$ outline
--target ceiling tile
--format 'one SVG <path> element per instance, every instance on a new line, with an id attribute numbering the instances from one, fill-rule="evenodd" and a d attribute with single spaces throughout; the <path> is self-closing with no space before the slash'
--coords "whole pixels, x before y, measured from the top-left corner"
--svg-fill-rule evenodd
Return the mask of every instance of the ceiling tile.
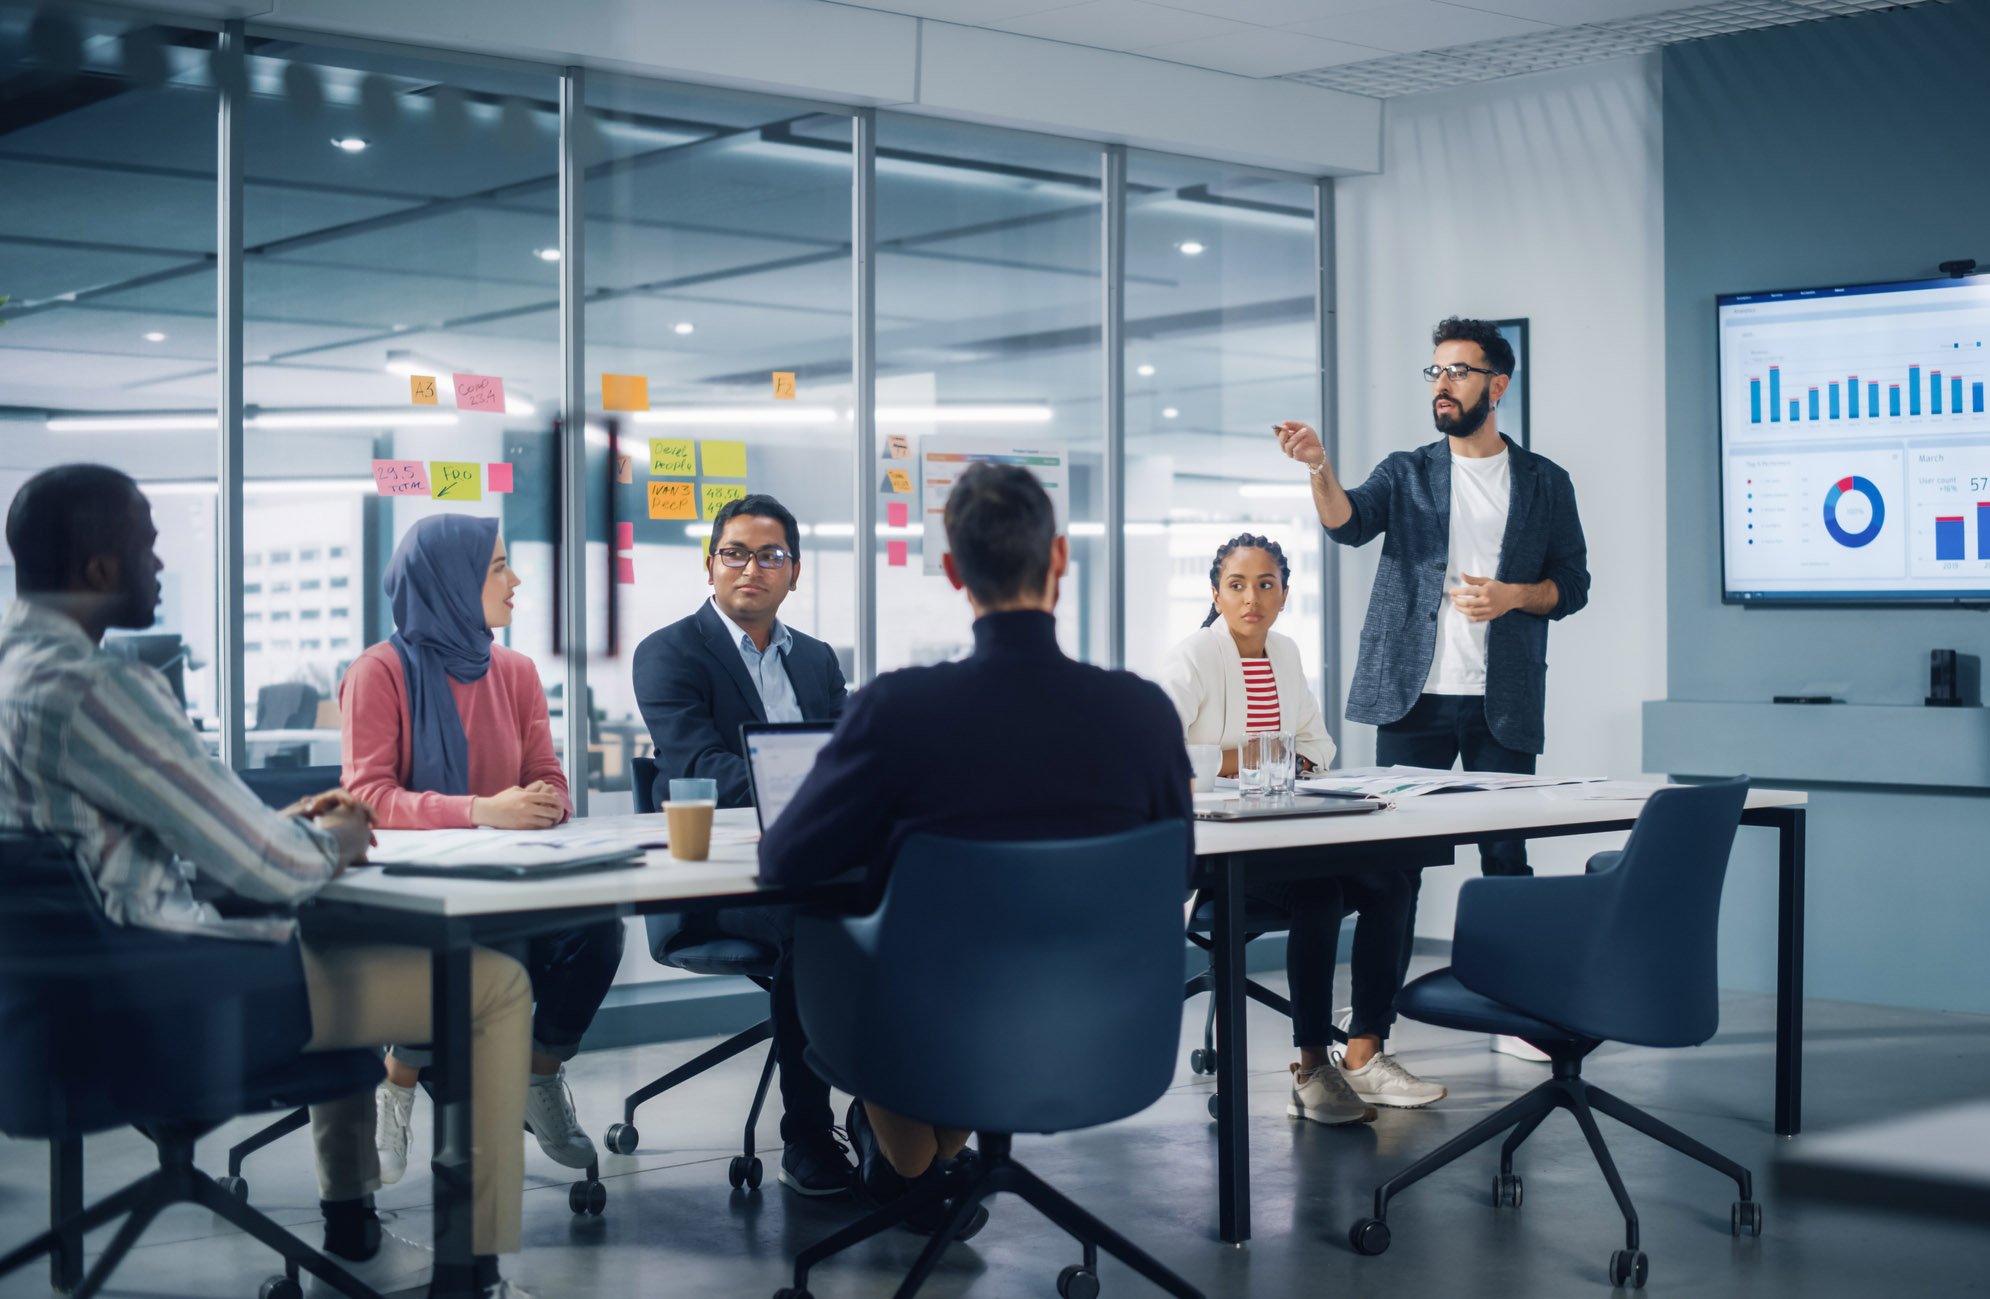
<path id="1" fill-rule="evenodd" d="M 1068 6 L 1076 0 L 854 0 L 853 6 L 893 12 L 909 16 L 970 25 L 984 25 L 1034 12 Z"/>
<path id="2" fill-rule="evenodd" d="M 1496 13 L 1556 25 L 1567 26 L 1610 21 L 1699 6 L 1705 0 L 1475 0 L 1475 7 Z"/>
<path id="3" fill-rule="evenodd" d="M 1416 52 L 1547 31 L 1550 25 L 1435 0 L 1397 0 L 1393 3 L 1288 26 L 1289 31 L 1398 52 Z"/>
<path id="4" fill-rule="evenodd" d="M 1168 7 L 1220 17 L 1247 24 L 1270 27 L 1284 26 L 1375 6 L 1378 0 L 1152 0 Z"/>
<path id="5" fill-rule="evenodd" d="M 1140 0 L 1088 0 L 1084 3 L 991 23 L 994 28 L 1019 34 L 1115 50 L 1136 50 L 1162 44 L 1204 39 L 1227 32 L 1249 30 L 1245 25 L 1222 18 Z"/>
<path id="6" fill-rule="evenodd" d="M 1372 59 L 1391 53 L 1379 49 L 1268 28 L 1249 28 L 1200 40 L 1158 45 L 1140 50 L 1143 55 L 1245 76 L 1268 77 Z"/>

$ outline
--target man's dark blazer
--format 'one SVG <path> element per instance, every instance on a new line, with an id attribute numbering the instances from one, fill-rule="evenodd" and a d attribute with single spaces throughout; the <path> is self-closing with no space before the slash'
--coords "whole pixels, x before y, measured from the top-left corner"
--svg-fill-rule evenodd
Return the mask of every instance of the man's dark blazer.
<path id="1" fill-rule="evenodd" d="M 632 671 L 635 695 L 653 742 L 658 770 L 656 794 L 659 807 L 665 798 L 669 778 L 706 777 L 716 780 L 719 807 L 750 806 L 751 799 L 740 729 L 748 721 L 767 721 L 760 696 L 726 627 L 708 599 L 695 613 L 649 635 L 635 650 Z M 832 721 L 841 715 L 846 697 L 845 681 L 833 650 L 823 642 L 790 628 L 794 640 L 783 663 L 805 721 Z"/>
<path id="2" fill-rule="evenodd" d="M 975 650 L 963 661 L 890 672 L 858 692 L 793 801 L 763 836 L 759 876 L 770 884 L 805 884 L 860 866 L 887 866 L 903 838 L 917 831 L 974 840 L 1089 838 L 1117 833 L 1162 820 L 1190 820 L 1192 778 L 1178 716 L 1161 688 L 1134 675 L 1075 662 L 1060 652 L 1050 614 L 1018 611 L 986 615 L 974 622 Z M 1154 864 L 1187 880 L 1193 865 L 1192 845 L 1182 860 Z"/>

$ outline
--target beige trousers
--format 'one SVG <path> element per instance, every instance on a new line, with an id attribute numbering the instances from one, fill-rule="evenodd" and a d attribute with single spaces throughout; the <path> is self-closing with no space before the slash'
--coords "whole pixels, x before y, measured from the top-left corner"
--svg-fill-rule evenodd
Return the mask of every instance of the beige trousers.
<path id="1" fill-rule="evenodd" d="M 520 1246 L 524 1160 L 522 1136 L 532 1003 L 530 980 L 518 961 L 489 949 L 473 952 L 471 988 L 471 1096 L 473 1128 L 473 1250 L 479 1254 L 516 1253 Z M 393 1041 L 432 1041 L 429 951 L 418 947 L 304 943 L 301 949 L 314 1030 L 307 1051 L 367 1047 Z M 356 1199 L 380 1186 L 373 1090 L 311 1108 L 322 1199 Z"/>

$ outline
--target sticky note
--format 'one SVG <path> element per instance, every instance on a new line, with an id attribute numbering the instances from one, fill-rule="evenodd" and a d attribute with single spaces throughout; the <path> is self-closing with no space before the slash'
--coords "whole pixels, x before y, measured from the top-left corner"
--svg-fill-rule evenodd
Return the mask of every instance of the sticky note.
<path id="1" fill-rule="evenodd" d="M 431 462 L 431 495 L 435 500 L 474 501 L 482 499 L 483 466 L 476 462 Z"/>
<path id="2" fill-rule="evenodd" d="M 616 562 L 616 583 L 623 585 L 631 585 L 635 584 L 633 561 L 631 556 L 618 556 Z"/>
<path id="3" fill-rule="evenodd" d="M 379 495 L 386 496 L 428 496 L 430 492 L 428 476 L 424 462 L 376 459 L 372 461 L 372 469 Z"/>
<path id="4" fill-rule="evenodd" d="M 889 540 L 887 544 L 887 564 L 891 567 L 906 567 L 908 563 L 908 543 L 903 540 Z"/>
<path id="5" fill-rule="evenodd" d="M 633 456 L 617 454 L 615 458 L 615 476 L 618 484 L 629 485 L 633 483 Z"/>
<path id="6" fill-rule="evenodd" d="M 894 468 L 887 471 L 887 479 L 890 491 L 901 493 L 909 493 L 913 490 L 910 472 L 904 469 Z"/>
<path id="7" fill-rule="evenodd" d="M 796 387 L 795 374 L 791 372 L 774 372 L 772 376 L 775 400 L 794 400 L 796 396 Z"/>
<path id="8" fill-rule="evenodd" d="M 634 375 L 622 375 L 603 373 L 601 377 L 602 409 L 609 411 L 647 411 L 651 409 L 648 391 L 648 381 L 646 376 Z"/>
<path id="9" fill-rule="evenodd" d="M 703 461 L 703 474 L 708 477 L 743 478 L 747 476 L 746 444 L 741 441 L 707 441 L 701 443 L 701 453 Z"/>
<path id="10" fill-rule="evenodd" d="M 911 459 L 910 441 L 908 435 L 888 435 L 886 445 L 886 458 L 896 460 Z"/>
<path id="11" fill-rule="evenodd" d="M 909 508 L 907 503 L 894 501 L 887 503 L 887 522 L 889 527 L 900 528 L 908 527 Z"/>
<path id="12" fill-rule="evenodd" d="M 507 462 L 503 463 L 493 462 L 486 465 L 486 488 L 491 494 L 512 493 L 514 480 L 513 465 Z"/>
<path id="13" fill-rule="evenodd" d="M 634 527 L 633 522 L 621 521 L 616 524 L 616 540 L 615 549 L 619 551 L 632 550 L 634 543 Z"/>
<path id="14" fill-rule="evenodd" d="M 458 373 L 453 375 L 457 408 L 463 411 L 503 413 L 505 409 L 503 382 L 500 377 Z"/>
<path id="15" fill-rule="evenodd" d="M 410 380 L 412 405 L 438 405 L 436 377 L 427 375 L 411 375 Z"/>
<path id="16" fill-rule="evenodd" d="M 707 520 L 711 519 L 729 502 L 740 499 L 747 495 L 747 489 L 744 485 L 728 484 L 708 484 L 702 486 L 702 517 Z"/>
<path id="17" fill-rule="evenodd" d="M 689 482 L 652 482 L 648 484 L 649 518 L 654 519 L 696 520 L 698 516 L 693 484 Z"/>
<path id="18" fill-rule="evenodd" d="M 675 439 L 653 438 L 650 442 L 650 474 L 654 477 L 690 477 L 696 473 L 695 454 L 695 442 L 690 439 Z"/>

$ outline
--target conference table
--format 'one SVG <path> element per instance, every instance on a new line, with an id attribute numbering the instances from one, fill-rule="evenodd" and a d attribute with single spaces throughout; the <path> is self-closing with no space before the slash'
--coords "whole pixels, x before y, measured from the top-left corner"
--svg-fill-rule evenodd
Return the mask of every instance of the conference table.
<path id="1" fill-rule="evenodd" d="M 433 952 L 434 1062 L 437 1295 L 472 1292 L 470 1233 L 469 987 L 472 949 L 608 918 L 658 912 L 692 912 L 747 905 L 798 905 L 831 910 L 861 907 L 874 890 L 853 877 L 804 888 L 761 888 L 757 882 L 757 833 L 750 808 L 719 811 L 709 861 L 679 863 L 665 850 L 662 816 L 591 818 L 569 827 L 570 834 L 622 839 L 644 854 L 639 867 L 521 881 L 393 875 L 365 869 L 348 872 L 322 892 L 306 914 L 307 931 L 315 936 L 413 944 Z M 1635 797 L 1589 798 L 1576 786 L 1428 795 L 1367 815 L 1195 824 L 1199 885 L 1216 905 L 1211 945 L 1217 1016 L 1218 1234 L 1239 1245 L 1251 1236 L 1244 953 L 1244 895 L 1253 884 L 1332 874 L 1345 863 L 1372 863 L 1378 846 L 1418 853 L 1516 836 L 1535 838 L 1629 830 L 1643 802 Z M 1742 824 L 1772 827 L 1780 835 L 1775 1130 L 1789 1136 L 1799 1128 L 1805 795 L 1793 791 L 1751 790 Z M 381 831 L 374 859 L 386 863 L 418 855 L 425 835 Z M 508 840 L 501 832 L 487 832 L 494 849 Z"/>

